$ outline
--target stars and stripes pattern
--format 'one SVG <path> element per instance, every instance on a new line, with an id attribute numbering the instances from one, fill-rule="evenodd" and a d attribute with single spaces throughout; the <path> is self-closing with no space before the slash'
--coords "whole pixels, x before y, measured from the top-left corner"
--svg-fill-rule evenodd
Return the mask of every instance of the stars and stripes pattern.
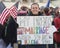
<path id="1" fill-rule="evenodd" d="M 14 19 L 17 18 L 17 7 L 16 7 L 18 3 L 18 2 L 10 8 L 9 9 L 5 8 L 0 16 L 0 24 L 4 25 L 4 24 L 7 18 L 8 20 L 9 16 L 12 16 Z"/>
<path id="2" fill-rule="evenodd" d="M 0 16 L 0 24 L 2 24 L 3 25 L 5 21 L 9 16 L 9 9 L 5 8 Z"/>
<path id="3" fill-rule="evenodd" d="M 10 14 L 13 18 L 17 18 L 17 12 L 19 1 L 15 3 L 9 10 Z"/>
<path id="4" fill-rule="evenodd" d="M 9 10 L 10 14 L 13 18 L 17 18 L 17 10 L 16 6 L 12 6 Z"/>

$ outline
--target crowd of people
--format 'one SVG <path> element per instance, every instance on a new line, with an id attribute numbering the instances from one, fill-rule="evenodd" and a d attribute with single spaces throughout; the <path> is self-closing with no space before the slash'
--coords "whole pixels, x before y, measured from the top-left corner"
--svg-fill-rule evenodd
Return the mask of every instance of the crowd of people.
<path id="1" fill-rule="evenodd" d="M 51 7 L 42 7 L 44 6 L 40 7 L 39 8 L 39 4 L 35 3 L 32 4 L 30 9 L 25 6 L 22 6 L 18 12 L 18 16 L 52 16 L 54 20 L 53 19 L 52 25 L 56 25 L 55 26 L 57 29 L 60 28 L 60 22 L 59 24 L 60 20 L 60 11 L 59 13 L 60 8 L 58 7 L 55 8 Z M 58 22 L 57 23 L 57 21 L 58 21 Z"/>
<path id="2" fill-rule="evenodd" d="M 18 12 L 18 16 L 52 16 L 53 17 L 53 22 L 52 22 L 52 25 L 54 25 L 56 28 L 57 29 L 57 32 L 60 32 L 60 13 L 59 10 L 60 10 L 60 8 L 58 7 L 53 8 L 53 7 L 43 7 L 43 6 L 42 7 L 39 7 L 39 4 L 35 3 L 32 4 L 30 9 L 25 6 L 22 6 Z M 49 45 L 49 48 L 54 48 L 54 45 L 51 46 L 51 45 Z M 42 47 L 41 48 L 45 48 L 45 45 L 41 45 Z M 60 46 L 60 43 L 58 43 L 58 46 Z M 37 46 L 38 47 L 40 48 L 40 46 Z M 35 46 L 36 47 L 36 46 Z M 28 48 L 29 48 L 29 47 Z"/>
<path id="3" fill-rule="evenodd" d="M 26 15 L 31 16 L 46 16 L 53 15 L 53 17 L 55 17 L 59 16 L 59 7 L 54 8 L 52 7 L 43 7 L 45 6 L 39 7 L 39 4 L 35 3 L 34 2 L 31 6 L 31 8 L 25 7 L 27 6 L 21 6 L 20 10 L 18 12 L 18 16 L 28 16 Z"/>
<path id="4" fill-rule="evenodd" d="M 52 22 L 52 25 L 54 25 L 56 28 L 57 29 L 57 32 L 60 32 L 60 13 L 59 13 L 60 8 L 59 7 L 53 8 L 53 7 L 44 7 L 42 6 L 42 7 L 39 7 L 39 4 L 35 3 L 32 4 L 30 9 L 27 7 L 26 6 L 23 6 L 20 8 L 20 10 L 18 10 L 18 15 L 17 16 L 52 16 L 53 17 L 53 22 Z M 16 33 L 17 31 L 16 31 L 18 26 L 15 22 L 13 23 L 12 21 L 10 22 L 11 24 L 9 24 L 10 25 L 13 24 L 12 26 L 9 27 L 9 26 L 8 27 L 10 28 L 10 27 L 12 28 L 11 30 L 7 30 L 6 32 L 8 33 L 8 31 L 10 32 L 6 38 L 2 38 L 7 40 L 4 40 L 6 42 L 6 44 L 9 44 L 9 41 L 10 43 L 12 42 L 12 44 L 14 43 L 14 40 L 16 42 L 17 41 L 17 34 L 15 34 L 15 36 L 14 36 L 14 32 Z M 21 48 L 34 48 L 37 47 L 40 48 L 40 45 L 34 47 L 26 46 L 23 47 L 23 46 Z M 47 48 L 45 47 L 46 45 L 41 45 L 42 46 L 41 48 Z M 52 46 L 49 46 L 49 48 L 53 48 L 53 45 Z M 15 31 L 12 31 L 12 29 L 15 30 Z M 11 37 L 13 37 L 13 38 L 9 38 L 11 36 Z M 13 25 L 16 25 L 13 27 Z M 6 29 L 5 27 L 4 29 Z M 13 36 L 11 36 L 12 34 Z M 5 30 L 3 31 L 4 32 Z M 13 34 L 12 33 L 13 32 Z M 12 40 L 13 39 L 13 41 Z M 13 19 L 12 19 L 13 20 Z M 8 24 L 8 23 L 7 23 Z M 7 28 L 8 29 L 8 28 Z M 10 33 L 11 33 L 11 34 Z M 4 36 L 4 35 L 3 35 Z M 9 35 L 10 35 L 10 36 Z M 7 38 L 8 38 L 8 39 Z M 11 40 L 11 41 L 10 40 Z M 13 45 L 12 45 L 13 46 Z"/>

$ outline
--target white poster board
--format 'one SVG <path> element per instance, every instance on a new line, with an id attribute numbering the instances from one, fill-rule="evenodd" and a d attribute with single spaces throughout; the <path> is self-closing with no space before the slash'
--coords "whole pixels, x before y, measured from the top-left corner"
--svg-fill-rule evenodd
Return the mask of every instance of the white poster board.
<path id="1" fill-rule="evenodd" d="M 17 18 L 17 22 L 19 26 L 19 28 L 17 30 L 17 40 L 21 40 L 22 42 L 22 44 L 53 44 L 53 33 L 49 32 L 49 28 L 50 29 L 52 25 L 51 24 L 53 20 L 52 16 L 18 16 Z M 53 32 L 56 31 L 55 29 Z M 53 27 L 52 29 L 54 29 Z M 52 30 L 51 29 L 51 31 L 52 31 Z"/>

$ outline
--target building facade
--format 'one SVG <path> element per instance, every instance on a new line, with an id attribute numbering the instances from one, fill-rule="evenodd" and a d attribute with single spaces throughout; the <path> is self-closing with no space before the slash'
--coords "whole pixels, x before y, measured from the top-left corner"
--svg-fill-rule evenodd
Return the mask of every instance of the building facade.
<path id="1" fill-rule="evenodd" d="M 3 1 L 6 6 L 9 7 L 9 5 L 11 6 L 11 5 L 13 5 L 16 1 L 19 1 L 19 8 L 20 6 L 25 5 L 25 6 L 29 6 L 30 7 L 31 3 L 34 3 L 34 2 L 39 4 L 39 6 L 46 6 L 46 4 L 48 2 L 48 0 L 0 0 L 0 1 Z M 54 7 L 55 3 L 57 3 L 55 2 L 55 3 L 52 3 L 52 5 L 50 5 Z M 57 0 L 54 0 L 54 1 L 57 1 Z M 9 4 L 9 5 L 6 4 Z M 52 1 L 52 0 L 51 0 Z M 59 0 L 60 1 L 60 0 Z M 54 5 L 53 4 L 54 4 Z"/>
<path id="2" fill-rule="evenodd" d="M 20 1 L 22 3 L 26 3 L 24 2 L 28 3 L 35 2 L 40 3 L 47 2 L 47 0 L 4 0 L 2 1 L 11 2 Z"/>

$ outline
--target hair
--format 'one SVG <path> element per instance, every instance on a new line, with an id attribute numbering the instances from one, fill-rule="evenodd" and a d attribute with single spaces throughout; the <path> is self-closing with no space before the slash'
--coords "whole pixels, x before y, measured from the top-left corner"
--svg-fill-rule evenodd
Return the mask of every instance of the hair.
<path id="1" fill-rule="evenodd" d="M 58 7 L 57 7 L 53 10 L 55 11 L 60 8 Z"/>
<path id="2" fill-rule="evenodd" d="M 27 7 L 26 6 L 22 6 L 21 9 L 25 11 L 26 11 Z"/>
<path id="3" fill-rule="evenodd" d="M 37 5 L 39 8 L 39 4 L 38 3 L 34 3 L 30 6 L 32 7 L 32 5 Z"/>
<path id="4" fill-rule="evenodd" d="M 49 8 L 45 8 L 44 10 L 45 14 L 48 14 L 49 10 Z"/>

